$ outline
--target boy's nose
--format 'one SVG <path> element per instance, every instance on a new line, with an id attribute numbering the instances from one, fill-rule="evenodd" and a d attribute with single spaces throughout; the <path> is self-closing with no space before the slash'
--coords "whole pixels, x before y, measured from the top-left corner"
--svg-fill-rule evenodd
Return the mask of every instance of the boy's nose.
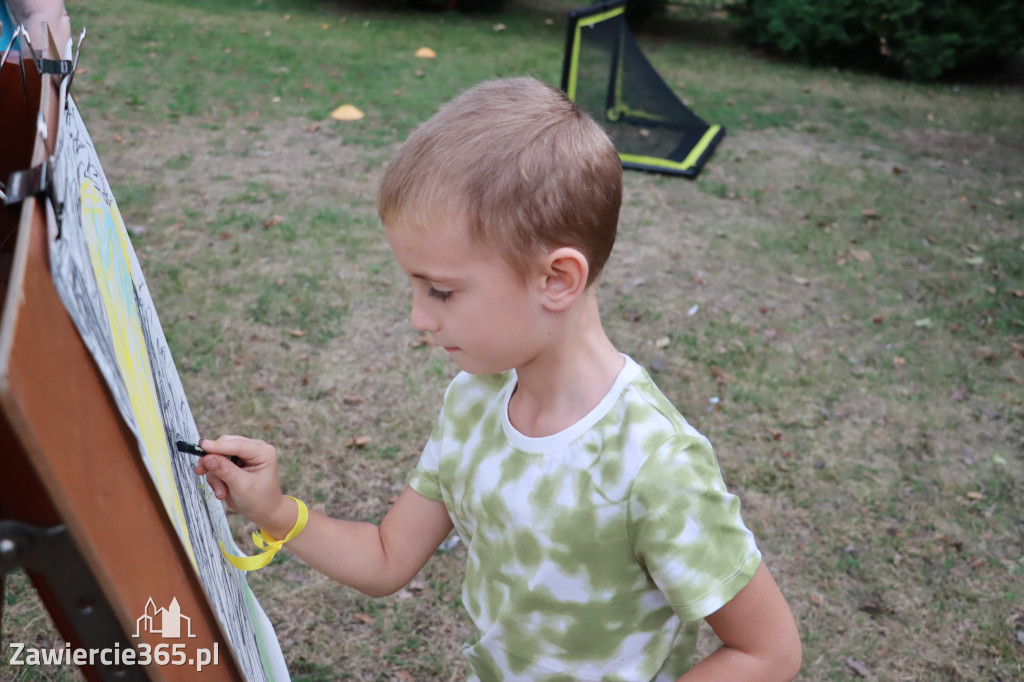
<path id="1" fill-rule="evenodd" d="M 412 327 L 417 331 L 426 333 L 431 332 L 436 332 L 439 327 L 436 317 L 432 315 L 426 310 L 426 306 L 418 302 L 414 298 L 410 319 Z"/>

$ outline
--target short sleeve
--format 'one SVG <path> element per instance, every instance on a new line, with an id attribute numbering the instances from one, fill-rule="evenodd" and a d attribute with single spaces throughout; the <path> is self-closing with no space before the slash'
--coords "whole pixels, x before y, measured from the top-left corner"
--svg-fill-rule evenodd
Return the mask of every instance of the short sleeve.
<path id="1" fill-rule="evenodd" d="M 422 496 L 435 501 L 443 501 L 439 477 L 441 445 L 444 429 L 444 410 L 442 409 L 431 435 L 422 452 L 416 467 L 413 472 L 409 482 L 410 487 Z"/>
<path id="2" fill-rule="evenodd" d="M 678 434 L 664 444 L 645 461 L 633 484 L 629 499 L 630 537 L 634 553 L 682 620 L 693 621 L 703 619 L 726 604 L 751 580 L 762 559 L 753 535 L 742 522 L 739 498 L 727 491 L 710 443 L 698 434 Z"/>

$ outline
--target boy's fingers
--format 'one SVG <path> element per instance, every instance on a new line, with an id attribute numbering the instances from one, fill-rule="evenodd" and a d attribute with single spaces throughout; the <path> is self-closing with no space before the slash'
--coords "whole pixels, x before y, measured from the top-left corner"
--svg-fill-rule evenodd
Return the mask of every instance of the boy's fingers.
<path id="1" fill-rule="evenodd" d="M 228 458 L 220 455 L 206 455 L 200 460 L 200 464 L 209 472 L 214 472 L 218 477 L 223 479 L 230 484 L 231 480 L 240 472 L 240 468 L 229 460 Z"/>
<path id="2" fill-rule="evenodd" d="M 233 455 L 236 454 L 240 446 L 239 437 L 221 435 L 216 439 L 200 439 L 198 444 L 205 450 L 212 453 Z"/>
<path id="3" fill-rule="evenodd" d="M 222 500 L 226 498 L 228 493 L 228 489 L 224 482 L 219 478 L 211 474 L 207 476 L 207 481 L 214 493 L 216 498 Z"/>
<path id="4" fill-rule="evenodd" d="M 238 456 L 248 464 L 254 464 L 266 462 L 270 459 L 274 448 L 264 441 L 250 439 L 239 436 L 225 435 L 215 440 L 201 439 L 199 445 L 206 451 L 213 454 L 232 456 Z"/>

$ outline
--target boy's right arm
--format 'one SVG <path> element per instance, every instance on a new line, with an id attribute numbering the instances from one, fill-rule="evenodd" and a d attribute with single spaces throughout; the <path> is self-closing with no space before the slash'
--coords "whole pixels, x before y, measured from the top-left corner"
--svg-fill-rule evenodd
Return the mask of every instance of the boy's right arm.
<path id="1" fill-rule="evenodd" d="M 371 596 L 383 596 L 397 591 L 416 575 L 452 529 L 452 523 L 444 504 L 426 498 L 407 486 L 379 525 L 333 519 L 310 510 L 306 528 L 285 547 L 313 568 L 327 576 Z M 234 436 L 223 436 L 215 441 L 203 440 L 201 446 L 212 454 L 204 457 L 196 467 L 196 474 L 205 474 L 217 497 L 277 538 L 284 537 L 295 523 L 298 515 L 296 503 L 280 493 L 276 470 L 276 451 L 267 443 Z M 247 465 L 240 469 L 225 458 L 215 455 L 238 455 Z"/>

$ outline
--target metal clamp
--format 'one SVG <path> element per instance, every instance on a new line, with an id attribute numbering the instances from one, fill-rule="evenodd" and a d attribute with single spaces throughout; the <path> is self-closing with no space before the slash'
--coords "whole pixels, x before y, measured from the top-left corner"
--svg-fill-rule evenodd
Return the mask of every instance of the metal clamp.
<path id="1" fill-rule="evenodd" d="M 63 213 L 63 203 L 58 196 L 53 176 L 53 158 L 37 166 L 11 174 L 7 183 L 5 195 L 3 198 L 5 205 L 11 208 L 22 203 L 28 196 L 46 196 L 52 205 L 57 222 L 59 239 Z"/>
<path id="2" fill-rule="evenodd" d="M 40 73 L 52 75 L 65 76 L 73 72 L 73 64 L 72 60 L 49 59 L 44 58 L 40 60 Z"/>

